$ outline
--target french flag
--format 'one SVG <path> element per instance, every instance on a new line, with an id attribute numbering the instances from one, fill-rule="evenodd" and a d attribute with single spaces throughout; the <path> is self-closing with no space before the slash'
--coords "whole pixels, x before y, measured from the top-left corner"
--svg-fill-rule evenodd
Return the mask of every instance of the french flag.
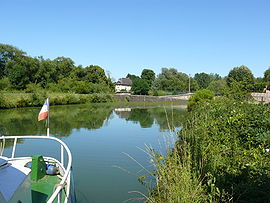
<path id="1" fill-rule="evenodd" d="M 47 118 L 49 113 L 49 98 L 47 98 L 44 103 L 44 105 L 43 105 L 41 110 L 38 116 L 38 121 L 43 120 Z"/>

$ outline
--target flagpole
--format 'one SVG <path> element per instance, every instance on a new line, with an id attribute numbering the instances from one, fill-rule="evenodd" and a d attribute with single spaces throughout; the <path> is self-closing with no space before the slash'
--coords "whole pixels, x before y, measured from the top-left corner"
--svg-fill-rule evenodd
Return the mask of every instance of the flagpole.
<path id="1" fill-rule="evenodd" d="M 49 129 L 49 120 L 50 114 L 49 107 L 50 109 L 49 104 L 49 96 L 48 98 L 48 111 L 47 124 L 47 136 L 50 136 Z"/>

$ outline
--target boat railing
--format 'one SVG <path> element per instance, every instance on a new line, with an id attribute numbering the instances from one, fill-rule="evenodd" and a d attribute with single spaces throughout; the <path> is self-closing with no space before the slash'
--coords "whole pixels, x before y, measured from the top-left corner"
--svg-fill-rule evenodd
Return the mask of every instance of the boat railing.
<path id="1" fill-rule="evenodd" d="M 72 163 L 72 156 L 70 151 L 66 144 L 64 142 L 57 138 L 49 136 L 0 136 L 0 142 L 1 140 L 3 141 L 3 145 L 6 145 L 5 144 L 5 140 L 12 139 L 14 140 L 12 150 L 11 157 L 7 158 L 13 159 L 18 158 L 15 156 L 17 143 L 18 139 L 40 139 L 53 140 L 59 143 L 60 145 L 60 152 L 61 150 L 60 157 L 60 162 L 57 164 L 61 164 L 60 165 L 64 171 L 63 177 L 62 178 L 60 182 L 55 188 L 55 190 L 47 202 L 48 203 L 52 203 L 56 198 L 57 196 L 58 203 L 62 202 L 62 189 L 67 185 L 68 188 L 66 192 L 67 192 L 67 197 L 68 197 L 69 192 L 70 178 L 70 174 Z M 66 152 L 67 156 L 67 165 L 68 166 L 64 167 L 64 152 Z M 4 146 L 3 146 L 2 145 L 2 149 L 0 149 L 0 156 L 2 155 L 4 150 Z M 67 202 L 67 199 L 66 200 L 65 202 Z"/>

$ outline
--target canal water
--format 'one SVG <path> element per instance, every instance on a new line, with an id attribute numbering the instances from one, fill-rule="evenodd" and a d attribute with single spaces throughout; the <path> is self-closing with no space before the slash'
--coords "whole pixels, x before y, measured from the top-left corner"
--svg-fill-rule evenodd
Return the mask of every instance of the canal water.
<path id="1" fill-rule="evenodd" d="M 73 156 L 73 171 L 78 202 L 106 203 L 131 202 L 143 202 L 148 193 L 147 188 L 138 181 L 138 178 L 149 173 L 145 170 L 154 171 L 151 159 L 145 151 L 147 147 L 153 148 L 159 152 L 164 154 L 168 148 L 170 148 L 176 138 L 175 131 L 179 130 L 185 114 L 183 107 L 168 105 L 170 106 L 148 106 L 118 107 L 106 104 L 97 104 L 95 105 L 86 105 L 52 106 L 50 109 L 50 131 L 51 135 L 59 138 L 65 142 L 69 147 Z M 0 110 L 0 135 L 46 135 L 45 121 L 38 122 L 36 118 L 41 108 L 19 108 L 21 109 L 4 110 Z M 43 154 L 60 159 L 60 148 L 52 143 L 21 140 L 16 150 L 16 155 L 22 155 Z M 11 151 L 11 147 L 12 143 L 8 143 L 4 155 L 8 156 Z M 154 186 L 154 179 L 150 177 L 146 179 L 148 186 Z"/>

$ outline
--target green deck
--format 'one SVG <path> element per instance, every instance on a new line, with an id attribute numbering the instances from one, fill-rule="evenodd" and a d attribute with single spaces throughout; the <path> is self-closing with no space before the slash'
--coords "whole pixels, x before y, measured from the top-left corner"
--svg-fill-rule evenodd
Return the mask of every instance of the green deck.
<path id="1" fill-rule="evenodd" d="M 54 190 L 55 185 L 60 183 L 61 180 L 55 175 L 54 176 L 46 175 L 41 179 L 37 181 L 31 181 L 31 189 L 32 189 L 31 193 L 32 199 L 32 203 L 45 203 L 49 198 L 52 194 Z"/>
<path id="2" fill-rule="evenodd" d="M 47 175 L 45 176 L 41 179 L 37 181 L 31 181 L 30 174 L 29 175 L 25 180 L 17 191 L 16 191 L 14 195 L 9 202 L 10 203 L 16 203 L 20 200 L 23 203 L 46 203 L 51 196 L 55 188 L 54 188 L 56 184 L 59 184 L 61 180 L 55 175 Z M 64 190 L 62 193 L 62 202 L 64 202 L 65 197 Z M 53 203 L 57 203 L 57 199 Z"/>

